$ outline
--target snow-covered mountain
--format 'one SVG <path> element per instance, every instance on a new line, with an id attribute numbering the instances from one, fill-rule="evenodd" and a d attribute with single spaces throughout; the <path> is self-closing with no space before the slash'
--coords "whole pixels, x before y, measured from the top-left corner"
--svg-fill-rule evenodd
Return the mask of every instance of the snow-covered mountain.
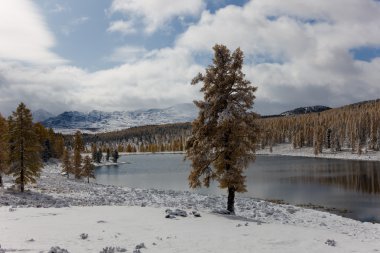
<path id="1" fill-rule="evenodd" d="M 320 112 L 331 109 L 330 107 L 319 105 L 315 105 L 317 106 L 313 106 L 301 107 L 288 111 L 282 113 L 279 115 L 284 116 L 295 115 L 304 114 L 316 112 Z"/>
<path id="2" fill-rule="evenodd" d="M 40 109 L 32 112 L 33 121 L 36 122 L 42 122 L 50 118 L 55 116 L 55 115 L 43 109 Z"/>
<path id="3" fill-rule="evenodd" d="M 71 133 L 77 130 L 81 130 L 83 132 L 107 132 L 136 126 L 184 122 L 192 121 L 197 115 L 197 108 L 191 103 L 187 103 L 183 104 L 178 104 L 171 107 L 160 109 L 154 109 L 130 111 L 124 111 L 106 112 L 94 110 L 88 113 L 84 113 L 76 111 L 65 112 L 55 117 L 50 118 L 42 122 L 42 124 L 53 129 L 58 132 Z"/>

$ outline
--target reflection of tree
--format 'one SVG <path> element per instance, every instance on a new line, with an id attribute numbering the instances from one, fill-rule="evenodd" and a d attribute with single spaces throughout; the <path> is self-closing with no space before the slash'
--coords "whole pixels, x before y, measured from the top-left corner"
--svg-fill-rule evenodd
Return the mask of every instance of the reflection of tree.
<path id="1" fill-rule="evenodd" d="M 380 194 L 380 177 L 379 164 L 376 162 L 360 162 L 348 161 L 343 164 L 338 162 L 329 162 L 321 166 L 321 164 L 313 164 L 307 165 L 299 170 L 297 176 L 291 178 L 290 180 L 295 183 L 299 182 L 306 183 L 317 183 L 325 185 L 331 185 L 348 190 L 362 193 L 375 194 Z"/>

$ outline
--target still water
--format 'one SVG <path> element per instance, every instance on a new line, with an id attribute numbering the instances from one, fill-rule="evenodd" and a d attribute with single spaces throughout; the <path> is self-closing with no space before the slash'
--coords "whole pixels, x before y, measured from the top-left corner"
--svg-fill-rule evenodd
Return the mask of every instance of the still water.
<path id="1" fill-rule="evenodd" d="M 380 222 L 380 162 L 352 161 L 344 160 L 275 156 L 258 156 L 255 162 L 251 164 L 246 171 L 248 192 L 236 196 L 247 196 L 256 198 L 281 200 L 291 204 L 310 204 L 349 211 L 341 215 L 364 221 L 373 221 Z M 105 166 L 96 168 L 96 181 L 100 183 L 140 188 L 149 188 L 177 190 L 189 190 L 187 179 L 190 168 L 190 161 L 183 161 L 183 154 L 151 154 L 149 155 L 134 155 L 122 156 L 120 160 L 128 163 L 115 166 Z M 216 182 L 207 189 L 203 188 L 196 191 L 203 193 L 212 194 L 226 194 L 225 190 L 218 189 Z"/>

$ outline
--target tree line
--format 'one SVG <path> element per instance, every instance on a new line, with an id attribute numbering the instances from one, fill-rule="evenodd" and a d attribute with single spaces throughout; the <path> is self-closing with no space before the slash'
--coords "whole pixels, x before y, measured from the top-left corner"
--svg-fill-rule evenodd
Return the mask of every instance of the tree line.
<path id="1" fill-rule="evenodd" d="M 305 147 L 312 147 L 316 156 L 324 151 L 338 152 L 344 149 L 349 150 L 353 153 L 361 154 L 370 151 L 378 151 L 380 148 L 380 100 L 372 100 L 325 111 L 320 113 L 314 113 L 303 115 L 281 117 L 260 119 L 257 121 L 261 129 L 261 133 L 259 145 L 263 149 L 267 147 L 271 150 L 274 145 L 284 143 L 291 143 L 294 149 Z"/>
<path id="2" fill-rule="evenodd" d="M 119 153 L 124 152 L 132 153 L 137 152 L 169 152 L 184 151 L 187 139 L 191 133 L 191 123 L 179 123 L 175 124 L 155 125 L 136 127 L 117 131 L 95 134 L 83 134 L 84 150 L 85 152 L 93 154 L 94 145 L 104 153 L 107 153 L 109 149 L 112 155 L 115 150 Z M 70 146 L 74 139 L 74 135 L 65 135 L 65 142 Z"/>

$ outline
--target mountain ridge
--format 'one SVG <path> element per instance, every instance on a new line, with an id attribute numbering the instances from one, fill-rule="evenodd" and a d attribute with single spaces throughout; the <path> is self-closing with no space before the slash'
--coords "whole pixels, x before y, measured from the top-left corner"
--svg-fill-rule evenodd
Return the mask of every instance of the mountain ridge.
<path id="1" fill-rule="evenodd" d="M 93 110 L 87 113 L 76 111 L 66 111 L 54 117 L 49 118 L 41 122 L 46 127 L 52 128 L 58 132 L 67 133 L 71 133 L 77 130 L 84 132 L 102 132 L 113 131 L 137 126 L 158 124 L 179 123 L 192 121 L 197 115 L 197 109 L 192 103 L 184 103 L 161 109 L 155 108 L 145 110 L 141 109 L 132 111 L 123 111 L 105 112 L 97 110 Z"/>

